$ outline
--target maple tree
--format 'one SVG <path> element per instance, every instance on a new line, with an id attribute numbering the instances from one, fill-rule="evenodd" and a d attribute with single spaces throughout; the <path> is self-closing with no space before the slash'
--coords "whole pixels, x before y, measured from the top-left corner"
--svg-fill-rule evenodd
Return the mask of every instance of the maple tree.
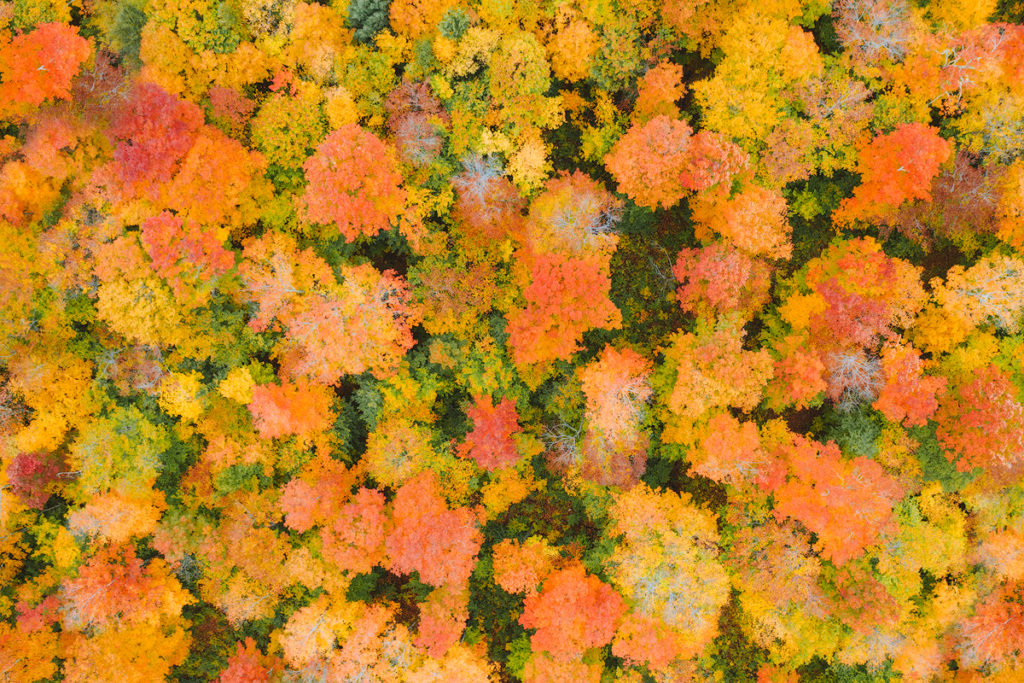
<path id="1" fill-rule="evenodd" d="M 717 534 L 713 515 L 692 505 L 688 497 L 670 491 L 658 492 L 640 484 L 617 497 L 610 511 L 612 533 L 623 539 L 607 561 L 615 585 L 623 590 L 635 616 L 625 622 L 616 637 L 613 650 L 617 655 L 654 666 L 663 666 L 673 659 L 699 654 L 716 635 L 718 614 L 728 597 L 728 579 L 718 559 Z M 643 642 L 653 636 L 643 634 L 648 629 L 654 632 L 655 643 Z"/>
<path id="2" fill-rule="evenodd" d="M 385 541 L 387 564 L 394 571 L 405 574 L 416 571 L 423 582 L 440 587 L 460 585 L 467 581 L 472 570 L 482 540 L 472 511 L 466 508 L 450 509 L 440 494 L 438 478 L 433 472 L 424 472 L 407 482 L 399 489 L 393 502 L 392 514 L 393 526 Z"/>
<path id="3" fill-rule="evenodd" d="M 981 467 L 997 480 L 1012 479 L 1024 464 L 1020 456 L 1024 435 L 1024 408 L 1018 400 L 1016 391 L 1004 373 L 990 365 L 980 369 L 973 377 L 961 379 L 950 387 L 940 402 L 935 417 L 939 442 L 943 445 L 945 455 L 961 471 L 969 471 L 976 467 Z"/>
<path id="4" fill-rule="evenodd" d="M 835 443 L 822 444 L 793 434 L 790 444 L 783 446 L 789 473 L 785 482 L 773 489 L 776 500 L 775 518 L 790 517 L 799 521 L 817 535 L 822 555 L 839 565 L 859 556 L 892 522 L 892 507 L 902 494 L 899 483 L 888 475 L 876 462 L 863 457 L 844 460 Z"/>
<path id="5" fill-rule="evenodd" d="M 530 639 L 532 650 L 548 653 L 559 661 L 579 656 L 587 649 L 611 643 L 619 619 L 624 610 L 623 600 L 613 589 L 578 565 L 550 573 L 543 583 L 540 591 L 527 596 L 524 602 L 525 609 L 519 621 L 526 628 L 535 630 Z"/>
<path id="6" fill-rule="evenodd" d="M 938 303 L 953 315 L 962 319 L 969 326 L 992 322 L 998 327 L 1013 331 L 1018 330 L 1022 309 L 1019 291 L 1024 282 L 1024 262 L 1014 257 L 994 255 L 982 259 L 965 271 L 962 266 L 955 266 L 948 271 L 944 282 L 933 281 L 934 296 Z"/>
<path id="7" fill-rule="evenodd" d="M 193 103 L 180 100 L 156 84 L 143 82 L 135 87 L 129 99 L 121 105 L 107 134 L 116 145 L 113 157 L 112 173 L 128 194 L 145 193 L 153 197 L 161 183 L 169 181 L 176 167 L 194 143 L 202 121 L 202 111 Z"/>
<path id="8" fill-rule="evenodd" d="M 611 286 L 607 256 L 568 257 L 558 254 L 539 253 L 530 258 L 529 284 L 522 290 L 527 305 L 510 313 L 508 324 L 512 356 L 517 365 L 523 366 L 568 358 L 578 349 L 584 332 L 593 328 L 613 329 L 621 325 L 621 312 L 607 296 Z M 573 312 L 567 316 L 562 313 L 567 310 Z"/>
<path id="9" fill-rule="evenodd" d="M 640 127 L 634 125 L 615 145 L 605 160 L 606 167 L 618 183 L 620 190 L 642 206 L 668 208 L 679 202 L 687 192 L 680 179 L 688 158 L 687 153 L 692 131 L 687 123 L 658 114 Z"/>
<path id="10" fill-rule="evenodd" d="M 755 184 L 730 197 L 725 186 L 700 198 L 693 205 L 694 219 L 702 235 L 719 234 L 741 251 L 752 256 L 764 256 L 777 259 L 789 257 L 792 248 L 789 239 L 790 227 L 787 221 L 787 205 L 784 197 L 776 191 Z"/>
<path id="11" fill-rule="evenodd" d="M 254 424 L 261 437 L 266 438 L 277 438 L 290 435 L 305 436 L 311 433 L 327 429 L 332 422 L 330 391 L 323 386 L 301 381 L 293 384 L 255 386 L 252 390 L 252 400 L 249 405 Z"/>
<path id="12" fill-rule="evenodd" d="M 579 376 L 582 390 L 586 398 L 585 415 L 587 426 L 581 445 L 581 472 L 584 477 L 605 485 L 616 483 L 627 485 L 634 484 L 645 469 L 648 438 L 640 429 L 653 393 L 649 381 L 650 367 L 642 357 L 630 349 L 617 350 L 607 345 L 596 361 L 580 369 Z"/>
<path id="13" fill-rule="evenodd" d="M 521 211 L 526 203 L 514 186 L 503 174 L 495 158 L 478 156 L 468 156 L 462 163 L 465 170 L 452 178 L 452 184 L 457 193 L 454 213 L 468 227 L 467 238 L 479 243 L 485 243 L 490 240 L 501 240 L 518 234 L 522 220 Z"/>
<path id="14" fill-rule="evenodd" d="M 959 627 L 960 647 L 963 658 L 970 664 L 1002 662 L 1010 653 L 1019 652 L 1021 639 L 1024 634 L 1024 612 L 1022 612 L 1021 589 L 1020 583 L 1007 583 L 975 607 L 973 616 L 963 621 Z"/>
<path id="15" fill-rule="evenodd" d="M 903 420 L 909 425 L 921 426 L 933 415 L 938 406 L 937 396 L 944 392 L 946 381 L 945 377 L 924 376 L 920 352 L 912 347 L 890 346 L 883 351 L 882 362 L 882 370 L 885 383 L 873 405 L 889 419 L 895 421 Z"/>
<path id="16" fill-rule="evenodd" d="M 59 481 L 58 476 L 63 467 L 60 457 L 43 452 L 19 453 L 8 465 L 6 473 L 8 484 L 14 493 L 29 507 L 41 509 L 49 498 L 52 492 L 53 485 Z"/>
<path id="17" fill-rule="evenodd" d="M 685 421 L 694 420 L 707 416 L 710 411 L 727 407 L 734 407 L 749 411 L 759 402 L 761 390 L 772 374 L 772 360 L 766 350 L 747 351 L 742 348 L 743 331 L 732 323 L 709 329 L 703 329 L 697 334 L 679 332 L 672 337 L 670 346 L 666 348 L 665 382 L 662 386 L 665 405 L 673 417 L 669 422 L 679 433 L 669 432 L 673 439 L 687 440 Z"/>
<path id="18" fill-rule="evenodd" d="M 12 36 L 5 36 L 0 47 L 0 72 L 4 105 L 3 112 L 4 117 L 26 112 L 30 107 L 38 106 L 48 99 L 66 99 L 70 97 L 72 80 L 86 60 L 91 56 L 93 48 L 87 39 L 81 36 L 77 28 L 61 22 L 38 23 L 31 31 Z"/>
<path id="19" fill-rule="evenodd" d="M 492 470 L 515 464 L 520 457 L 513 435 L 523 429 L 518 423 L 519 417 L 515 407 L 515 402 L 506 398 L 495 405 L 489 397 L 478 397 L 472 406 L 467 409 L 467 414 L 473 422 L 473 430 L 467 434 L 465 442 L 459 446 L 459 456 L 470 458 L 485 469 Z"/>
<path id="20" fill-rule="evenodd" d="M 770 271 L 767 265 L 750 257 L 735 249 L 718 243 L 698 249 L 684 249 L 680 251 L 672 271 L 680 285 L 676 292 L 681 307 L 684 311 L 710 319 L 725 313 L 738 312 L 745 317 L 750 317 L 766 302 L 770 285 L 768 277 Z"/>
<path id="21" fill-rule="evenodd" d="M 940 166 L 951 156 L 951 145 L 933 128 L 917 123 L 909 123 L 897 127 L 892 133 L 878 136 L 859 150 L 858 165 L 861 181 L 853 197 L 844 201 L 836 216 L 838 221 L 859 220 L 877 220 L 906 201 L 914 199 L 930 199 L 932 179 L 938 174 Z"/>
<path id="22" fill-rule="evenodd" d="M 308 183 L 303 200 L 308 219 L 316 223 L 333 224 L 347 240 L 351 241 L 362 235 L 371 236 L 390 227 L 404 209 L 405 191 L 400 187 L 401 176 L 396 167 L 397 163 L 395 151 L 370 132 L 363 129 L 356 124 L 347 124 L 329 134 L 303 166 Z"/>
<path id="23" fill-rule="evenodd" d="M 259 311 L 248 324 L 257 331 L 265 330 L 273 321 L 285 327 L 286 335 L 277 348 L 286 376 L 333 384 L 346 374 L 370 370 L 381 375 L 393 370 L 406 350 L 414 344 L 410 328 L 417 315 L 407 304 L 408 290 L 405 281 L 391 271 L 379 272 L 368 264 L 346 266 L 339 282 L 327 264 L 309 249 L 299 251 L 295 240 L 277 233 L 270 233 L 248 243 L 243 254 L 245 258 L 239 269 L 243 285 L 242 298 L 257 303 Z"/>

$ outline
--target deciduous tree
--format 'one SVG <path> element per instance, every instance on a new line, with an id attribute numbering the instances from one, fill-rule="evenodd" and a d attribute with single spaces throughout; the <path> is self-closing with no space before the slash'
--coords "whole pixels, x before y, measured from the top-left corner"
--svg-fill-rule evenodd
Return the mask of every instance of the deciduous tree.
<path id="1" fill-rule="evenodd" d="M 308 184 L 302 201 L 308 219 L 314 223 L 333 224 L 349 242 L 360 236 L 372 236 L 391 227 L 405 208 L 406 192 L 401 186 L 402 179 L 394 149 L 357 124 L 348 124 L 329 134 L 303 166 Z"/>

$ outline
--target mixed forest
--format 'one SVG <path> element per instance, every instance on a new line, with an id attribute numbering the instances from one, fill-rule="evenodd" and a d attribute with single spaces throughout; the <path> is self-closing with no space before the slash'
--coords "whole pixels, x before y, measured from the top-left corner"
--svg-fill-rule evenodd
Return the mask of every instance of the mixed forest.
<path id="1" fill-rule="evenodd" d="M 14 0 L 0 3 L 0 680 L 4 683 L 372 683 L 757 683 L 1024 680 L 1024 3 L 1008 0 Z"/>

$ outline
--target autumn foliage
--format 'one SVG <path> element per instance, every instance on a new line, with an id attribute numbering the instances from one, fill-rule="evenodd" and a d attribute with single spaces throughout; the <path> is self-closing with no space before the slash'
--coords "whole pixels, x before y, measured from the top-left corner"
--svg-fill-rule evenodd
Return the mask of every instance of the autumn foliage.
<path id="1" fill-rule="evenodd" d="M 1020 0 L 637 1 L 429 0 L 15 0 L 0 6 L 0 683 L 316 683 L 970 682 L 1024 681 L 1024 32 Z"/>
<path id="2" fill-rule="evenodd" d="M 316 153 L 305 162 L 304 169 L 308 184 L 303 200 L 309 220 L 316 223 L 333 224 L 346 239 L 351 241 L 362 235 L 372 236 L 383 230 L 387 230 L 403 209 L 405 194 L 400 186 L 401 180 L 394 151 L 373 134 L 354 124 L 349 124 L 332 132 L 319 146 Z"/>

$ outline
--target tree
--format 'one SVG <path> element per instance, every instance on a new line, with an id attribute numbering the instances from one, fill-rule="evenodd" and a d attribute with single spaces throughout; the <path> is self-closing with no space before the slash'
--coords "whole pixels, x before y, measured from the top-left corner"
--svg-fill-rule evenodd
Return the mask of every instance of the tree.
<path id="1" fill-rule="evenodd" d="M 806 337 L 802 335 L 790 335 L 780 340 L 776 347 L 779 358 L 774 361 L 773 376 L 765 391 L 766 405 L 777 412 L 788 405 L 800 410 L 809 406 L 828 388 L 825 365 L 815 352 L 809 351 Z"/>
<path id="2" fill-rule="evenodd" d="M 531 594 L 535 593 L 543 580 L 553 569 L 553 562 L 558 552 L 542 538 L 530 537 L 521 543 L 513 539 L 506 539 L 493 546 L 492 563 L 495 583 L 506 592 Z"/>
<path id="3" fill-rule="evenodd" d="M 70 683 L 93 683 L 97 681 L 97 672 L 116 672 L 116 676 L 105 680 L 127 683 L 144 683 L 167 678 L 175 667 L 183 663 L 187 658 L 191 641 L 190 635 L 182 623 L 166 625 L 158 621 L 144 621 L 133 625 L 115 624 L 89 637 L 79 634 L 75 634 L 67 638 L 68 644 L 64 650 L 64 680 Z"/>
<path id="4" fill-rule="evenodd" d="M 577 659 L 585 650 L 611 643 L 617 624 L 625 609 L 622 599 L 613 589 L 578 564 L 549 574 L 539 592 L 527 596 L 524 603 L 525 609 L 518 622 L 527 629 L 536 629 L 530 639 L 532 650 L 547 653 L 558 660 Z"/>
<path id="5" fill-rule="evenodd" d="M 639 81 L 637 98 L 632 111 L 633 120 L 643 123 L 658 115 L 662 115 L 671 118 L 678 118 L 680 113 L 675 103 L 682 98 L 686 89 L 682 82 L 682 66 L 663 60 L 646 72 Z"/>
<path id="6" fill-rule="evenodd" d="M 329 656 L 347 632 L 355 611 L 355 606 L 342 600 L 332 600 L 325 594 L 320 596 L 310 604 L 293 612 L 283 627 L 279 639 L 284 661 L 294 670 L 322 676 Z"/>
<path id="7" fill-rule="evenodd" d="M 766 350 L 748 351 L 743 349 L 743 331 L 736 326 L 722 325 L 716 328 L 699 330 L 698 334 L 679 332 L 672 336 L 670 345 L 665 349 L 666 364 L 665 368 L 673 378 L 667 388 L 666 405 L 672 413 L 689 420 L 699 419 L 714 408 L 735 407 L 749 412 L 760 400 L 762 388 L 772 375 L 772 359 Z"/>
<path id="8" fill-rule="evenodd" d="M 708 191 L 720 185 L 725 186 L 739 173 L 746 169 L 750 164 L 750 158 L 742 149 L 723 135 L 712 131 L 702 130 L 691 137 L 687 152 L 688 160 L 680 175 L 683 186 L 699 193 Z"/>
<path id="9" fill-rule="evenodd" d="M 568 253 L 575 256 L 591 254 L 595 255 L 613 252 L 618 242 L 617 236 L 612 232 L 621 215 L 622 203 L 593 179 L 577 170 L 571 174 L 563 172 L 546 183 L 543 191 L 531 202 L 527 226 L 527 236 L 530 246 L 537 251 Z"/>
<path id="10" fill-rule="evenodd" d="M 963 663 L 971 667 L 981 667 L 988 664 L 997 670 L 1005 666 L 1015 653 L 1019 653 L 1024 639 L 1024 586 L 1019 582 L 1007 582 L 975 606 L 974 614 L 958 625 L 959 650 Z"/>
<path id="11" fill-rule="evenodd" d="M 931 281 L 935 299 L 945 309 L 971 326 L 992 323 L 998 328 L 1014 333 L 1020 328 L 1020 319 L 1024 309 L 1024 264 L 1021 259 L 1003 255 L 988 255 L 966 270 L 957 264 L 948 271 L 944 283 L 937 278 Z"/>
<path id="12" fill-rule="evenodd" d="M 405 81 L 389 93 L 385 102 L 385 107 L 388 113 L 388 127 L 393 133 L 398 154 L 402 160 L 415 166 L 425 166 L 432 162 L 440 152 L 444 141 L 440 130 L 447 126 L 450 118 L 427 83 Z"/>
<path id="13" fill-rule="evenodd" d="M 1007 168 L 999 165 L 981 165 L 978 159 L 965 150 L 961 149 L 956 152 L 952 165 L 946 165 L 932 183 L 930 200 L 920 199 L 903 203 L 891 221 L 901 233 L 929 249 L 934 247 L 936 238 L 950 239 L 967 252 L 975 251 L 981 238 L 999 232 L 999 216 L 1005 185 L 1012 183 Z"/>
<path id="14" fill-rule="evenodd" d="M 406 196 L 394 149 L 356 124 L 347 124 L 329 134 L 303 166 L 308 184 L 302 200 L 306 216 L 311 222 L 335 225 L 348 242 L 360 236 L 371 237 L 381 231 L 388 230 L 404 209 Z"/>
<path id="15" fill-rule="evenodd" d="M 269 683 L 272 670 L 279 666 L 275 658 L 265 656 L 257 647 L 255 641 L 248 637 L 243 641 L 239 641 L 236 645 L 236 650 L 234 654 L 228 657 L 228 664 L 217 679 L 216 683 Z"/>
<path id="16" fill-rule="evenodd" d="M 912 27 L 910 7 L 905 1 L 887 2 L 881 0 L 841 0 L 835 7 L 837 36 L 857 64 L 874 65 L 901 61 L 910 49 L 912 37 Z"/>
<path id="17" fill-rule="evenodd" d="M 69 448 L 68 464 L 77 475 L 73 485 L 75 493 L 84 501 L 95 495 L 113 490 L 128 495 L 145 492 L 153 486 L 164 465 L 162 456 L 171 446 L 170 434 L 165 428 L 150 421 L 136 406 L 114 408 L 109 415 L 95 420 L 80 432 Z"/>
<path id="18" fill-rule="evenodd" d="M 470 596 L 468 588 L 441 587 L 433 590 L 419 606 L 420 612 L 419 632 L 413 643 L 426 651 L 431 658 L 439 659 L 454 645 L 460 640 L 469 617 L 468 609 Z"/>
<path id="19" fill-rule="evenodd" d="M 826 395 L 842 410 L 848 410 L 861 403 L 875 401 L 883 384 L 880 360 L 860 349 L 831 352 L 825 359 L 825 365 L 827 382 Z"/>
<path id="20" fill-rule="evenodd" d="M 161 188 L 160 204 L 177 212 L 183 218 L 193 220 L 205 225 L 224 225 L 237 230 L 254 223 L 263 211 L 262 203 L 268 199 L 269 186 L 263 178 L 267 162 L 260 153 L 247 150 L 241 143 L 228 137 L 218 130 L 209 126 L 203 126 L 191 147 L 181 161 L 179 169 L 170 182 Z"/>
<path id="21" fill-rule="evenodd" d="M 34 411 L 31 421 L 19 430 L 16 436 L 16 444 L 23 451 L 54 451 L 59 447 L 71 429 L 84 427 L 99 407 L 93 389 L 94 364 L 55 348 L 56 353 L 41 355 L 44 349 L 21 348 L 8 364 L 10 379 L 9 388 L 20 392 L 24 397 L 25 405 Z"/>
<path id="22" fill-rule="evenodd" d="M 788 107 L 784 95 L 786 91 L 820 74 L 823 67 L 823 60 L 813 36 L 791 22 L 792 15 L 786 10 L 772 12 L 766 7 L 750 5 L 732 10 L 723 23 L 726 29 L 718 46 L 722 55 L 712 75 L 692 86 L 704 127 L 735 141 L 748 151 L 760 149 L 772 131 L 776 129 Z"/>
<path id="23" fill-rule="evenodd" d="M 6 479 L 14 494 L 29 508 L 41 509 L 54 491 L 60 472 L 66 471 L 61 456 L 44 452 L 31 452 L 29 453 L 20 453 L 11 460 L 6 469 Z"/>
<path id="24" fill-rule="evenodd" d="M 919 351 L 911 346 L 894 345 L 885 347 L 882 354 L 882 367 L 884 384 L 873 406 L 889 419 L 895 422 L 903 421 L 909 426 L 923 426 L 938 407 L 938 397 L 944 392 L 947 381 L 943 376 L 923 376 L 924 365 Z"/>
<path id="25" fill-rule="evenodd" d="M 825 566 L 813 550 L 809 533 L 790 520 L 778 522 L 770 518 L 761 525 L 744 522 L 732 539 L 724 559 L 739 593 L 739 603 L 753 624 L 745 631 L 759 645 L 778 650 L 788 663 L 795 666 L 814 657 L 830 655 L 836 647 L 827 623 L 831 610 L 828 589 L 821 580 Z"/>
<path id="26" fill-rule="evenodd" d="M 338 569 L 356 574 L 369 572 L 375 566 L 382 565 L 384 561 L 384 545 L 387 521 L 384 496 L 379 491 L 362 487 L 326 521 L 320 532 L 323 556 Z"/>
<path id="27" fill-rule="evenodd" d="M 126 196 L 141 194 L 154 198 L 161 184 L 169 181 L 178 165 L 193 145 L 203 122 L 202 110 L 193 103 L 180 100 L 154 83 L 142 82 L 135 86 L 129 99 L 117 109 L 107 134 L 115 145 L 111 172 Z"/>
<path id="28" fill-rule="evenodd" d="M 556 6 L 554 21 L 546 36 L 546 46 L 550 56 L 552 71 L 555 77 L 574 83 L 588 78 L 595 54 L 599 48 L 599 41 L 593 26 L 577 9 L 567 2 Z"/>
<path id="29" fill-rule="evenodd" d="M 115 543 L 125 543 L 134 537 L 139 538 L 148 536 L 156 530 L 161 517 L 167 508 L 163 492 L 150 490 L 129 494 L 113 491 L 96 495 L 90 498 L 86 504 L 68 515 L 67 526 L 72 532 Z"/>
<path id="30" fill-rule="evenodd" d="M 169 283 L 176 297 L 182 298 L 189 294 L 198 298 L 197 305 L 207 297 L 196 291 L 197 287 L 216 279 L 234 267 L 234 254 L 225 248 L 211 231 L 205 231 L 192 221 L 185 222 L 175 215 L 164 211 L 157 215 L 142 222 L 141 241 L 152 262 L 152 269 Z"/>
<path id="31" fill-rule="evenodd" d="M 34 629 L 30 630 L 0 622 L 0 674 L 8 681 L 34 681 L 53 678 L 57 671 L 56 655 L 59 651 L 58 642 L 58 634 L 47 628 Z"/>
<path id="32" fill-rule="evenodd" d="M 695 473 L 718 482 L 728 483 L 737 487 L 747 486 L 754 482 L 765 483 L 769 468 L 773 464 L 762 446 L 756 423 L 748 421 L 741 422 L 726 413 L 713 416 L 708 422 L 706 433 L 698 448 L 691 452 L 690 459 Z"/>
<path id="33" fill-rule="evenodd" d="M 736 312 L 745 319 L 753 316 L 767 301 L 770 287 L 769 268 L 766 264 L 750 257 L 729 245 L 716 243 L 699 249 L 683 248 L 679 253 L 672 272 L 680 284 L 676 292 L 682 310 L 710 321 L 722 314 Z"/>
<path id="34" fill-rule="evenodd" d="M 980 467 L 999 484 L 1013 482 L 1024 470 L 1024 408 L 1018 400 L 1016 388 L 1002 371 L 994 365 L 986 365 L 968 377 L 956 378 L 940 401 L 934 417 L 937 426 L 936 435 L 947 459 L 955 464 L 958 471 L 967 472 Z"/>
<path id="35" fill-rule="evenodd" d="M 252 400 L 249 406 L 256 429 L 261 437 L 267 439 L 294 435 L 302 438 L 329 429 L 335 417 L 331 409 L 332 396 L 330 390 L 323 386 L 300 380 L 294 383 L 259 385 L 252 388 Z"/>
<path id="36" fill-rule="evenodd" d="M 931 185 L 941 166 L 951 156 L 952 148 L 949 142 L 940 136 L 937 129 L 917 122 L 899 125 L 893 132 L 878 136 L 860 147 L 858 157 L 858 171 L 861 176 L 861 184 L 856 188 L 854 196 L 843 201 L 833 218 L 841 223 L 857 220 L 873 221 L 885 218 L 907 200 L 931 198 Z"/>
<path id="37" fill-rule="evenodd" d="M 145 564 L 136 554 L 132 545 L 120 546 L 109 546 L 96 554 L 78 570 L 77 576 L 64 582 L 61 594 L 63 609 L 62 623 L 68 629 L 83 629 L 88 626 L 102 627 L 112 621 L 139 622 L 178 617 L 183 606 L 192 602 L 193 598 L 179 583 L 162 559 L 155 559 Z"/>
<path id="38" fill-rule="evenodd" d="M 331 296 L 310 296 L 287 319 L 288 332 L 281 348 L 283 371 L 293 377 L 305 377 L 331 385 L 345 374 L 357 374 L 368 370 L 377 375 L 384 376 L 394 371 L 407 350 L 415 344 L 410 329 L 419 316 L 408 304 L 408 288 L 405 280 L 392 271 L 379 272 L 368 264 L 349 266 L 342 269 L 343 280 Z"/>
<path id="39" fill-rule="evenodd" d="M 547 364 L 559 359 L 568 359 L 578 348 L 584 332 L 594 328 L 615 329 L 621 325 L 621 314 L 609 297 L 611 282 L 607 257 L 594 256 L 577 258 L 566 257 L 559 254 L 529 254 L 530 281 L 523 291 L 527 306 L 510 312 L 508 318 L 509 345 L 514 362 L 520 367 L 538 364 Z"/>
<path id="40" fill-rule="evenodd" d="M 406 351 L 415 344 L 410 329 L 419 315 L 408 303 L 408 290 L 405 280 L 392 271 L 379 272 L 369 264 L 341 266 L 341 282 L 336 281 L 332 269 L 309 248 L 299 251 L 295 239 L 270 231 L 261 238 L 247 242 L 239 269 L 243 285 L 242 300 L 257 303 L 258 309 L 248 325 L 259 332 L 275 321 L 284 327 L 286 334 L 275 350 L 281 359 L 283 376 L 292 379 L 304 379 L 325 384 L 334 384 L 345 375 L 369 371 L 382 376 L 394 371 Z"/>
<path id="41" fill-rule="evenodd" d="M 505 177 L 495 158 L 472 155 L 462 159 L 463 172 L 453 177 L 451 181 L 457 195 L 453 213 L 467 228 L 466 238 L 473 244 L 482 246 L 491 241 L 500 241 L 510 237 L 518 237 L 522 228 L 522 212 L 525 202 L 513 184 Z"/>
<path id="42" fill-rule="evenodd" d="M 436 474 L 431 471 L 425 471 L 402 485 L 396 494 L 392 509 L 393 525 L 385 541 L 387 567 L 398 574 L 419 573 L 420 581 L 437 587 L 465 585 L 469 578 L 482 542 L 482 536 L 477 527 L 474 513 L 468 508 L 450 509 L 441 495 L 440 483 Z"/>
<path id="43" fill-rule="evenodd" d="M 282 489 L 278 504 L 285 516 L 284 522 L 286 526 L 303 534 L 314 526 L 328 524 L 338 513 L 339 509 L 348 498 L 357 476 L 342 463 L 325 455 L 319 455 L 304 466 L 301 472 L 286 483 Z"/>
<path id="44" fill-rule="evenodd" d="M 668 491 L 655 491 L 642 484 L 616 496 L 610 511 L 610 534 L 620 539 L 611 555 L 605 562 L 613 583 L 623 594 L 636 617 L 626 620 L 613 645 L 613 652 L 631 661 L 661 667 L 676 658 L 685 658 L 699 654 L 717 635 L 719 613 L 729 595 L 729 580 L 719 560 L 718 537 L 714 515 L 691 504 L 689 496 Z M 653 648 L 644 645 L 644 638 L 633 630 L 639 626 L 641 631 L 649 629 L 665 641 Z"/>
<path id="45" fill-rule="evenodd" d="M 522 431 L 515 407 L 515 401 L 504 397 L 496 406 L 488 395 L 474 398 L 474 405 L 468 408 L 466 412 L 473 424 L 473 429 L 467 434 L 466 439 L 458 448 L 457 454 L 462 457 L 472 459 L 483 468 L 491 471 L 516 464 L 521 457 L 512 435 Z"/>
<path id="46" fill-rule="evenodd" d="M 818 257 L 808 262 L 805 281 L 814 294 L 809 297 L 792 296 L 787 313 L 797 328 L 808 328 L 817 347 L 826 352 L 850 349 L 851 345 L 872 349 L 881 338 L 892 336 L 893 328 L 908 327 L 927 299 L 920 282 L 920 268 L 904 260 L 887 256 L 873 238 L 858 238 L 834 243 Z M 807 311 L 797 312 L 799 306 L 807 306 Z"/>
<path id="47" fill-rule="evenodd" d="M 775 259 L 784 259 L 789 257 L 792 251 L 790 240 L 791 229 L 787 219 L 788 207 L 785 199 L 779 192 L 756 185 L 751 185 L 730 197 L 728 185 L 720 184 L 715 190 L 701 196 L 692 205 L 694 220 L 698 228 L 698 236 L 704 239 L 710 239 L 712 233 L 717 233 L 742 252 L 751 256 L 764 256 Z"/>
<path id="48" fill-rule="evenodd" d="M 903 492 L 898 482 L 887 474 L 878 463 L 862 456 L 845 461 L 837 446 L 832 441 L 825 445 L 794 434 L 788 443 L 782 446 L 789 472 L 787 480 L 775 489 L 775 517 L 779 521 L 787 517 L 800 521 L 810 531 L 818 535 L 818 546 L 823 557 L 839 565 L 861 556 L 866 547 L 874 543 L 893 524 L 893 506 L 902 496 Z"/>
<path id="49" fill-rule="evenodd" d="M 629 486 L 636 483 L 645 470 L 648 439 L 640 428 L 653 392 L 648 379 L 651 372 L 651 364 L 631 349 L 618 350 L 606 345 L 597 360 L 580 369 L 578 374 L 586 400 L 585 412 L 586 430 L 581 446 L 581 474 L 597 484 Z"/>
<path id="50" fill-rule="evenodd" d="M 676 204 L 687 194 L 681 177 L 688 160 L 688 151 L 692 129 L 684 122 L 659 114 L 640 126 L 633 124 L 604 159 L 605 167 L 617 182 L 620 190 L 638 204 L 652 209 L 659 208 L 669 209 Z"/>
<path id="51" fill-rule="evenodd" d="M 5 118 L 13 115 L 22 114 L 50 99 L 68 99 L 71 95 L 72 79 L 77 75 L 82 64 L 92 55 L 92 46 L 89 41 L 78 34 L 78 28 L 63 23 L 52 22 L 39 24 L 30 31 L 4 40 L 0 46 L 0 89 L 3 105 L 0 111 Z"/>

